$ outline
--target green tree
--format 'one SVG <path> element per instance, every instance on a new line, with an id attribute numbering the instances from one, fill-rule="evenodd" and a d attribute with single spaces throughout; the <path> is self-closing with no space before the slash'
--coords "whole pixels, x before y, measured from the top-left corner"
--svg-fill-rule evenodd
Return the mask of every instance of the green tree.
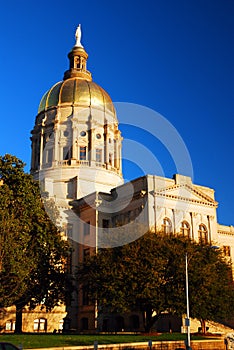
<path id="1" fill-rule="evenodd" d="M 233 315 L 234 305 L 234 288 L 232 276 L 232 271 L 230 263 L 226 261 L 220 249 L 214 249 L 210 246 L 204 245 L 197 245 L 196 257 L 191 254 L 188 258 L 188 267 L 190 299 L 190 308 L 192 317 L 199 319 L 201 323 L 202 333 L 206 333 L 206 320 L 224 320 Z"/>
<path id="2" fill-rule="evenodd" d="M 65 270 L 67 258 L 70 253 L 69 245 L 62 237 L 56 226 L 52 223 L 45 210 L 40 194 L 39 186 L 30 175 L 24 172 L 24 163 L 16 157 L 9 155 L 0 157 L 0 246 L 0 307 L 16 305 L 16 332 L 22 332 L 22 310 L 24 306 L 28 305 L 32 308 L 42 303 L 43 307 L 50 310 L 60 302 L 64 302 L 71 289 L 72 283 L 69 275 Z M 51 203 L 47 203 L 51 208 Z"/>
<path id="3" fill-rule="evenodd" d="M 190 299 L 191 303 L 191 316 L 201 319 L 217 319 L 217 317 L 226 317 L 228 313 L 228 298 L 221 299 L 223 295 L 220 285 L 230 285 L 230 268 L 223 260 L 220 253 L 210 252 L 210 247 L 204 247 L 185 238 L 171 235 L 167 236 L 159 234 L 148 233 L 139 239 L 129 244 L 120 247 L 108 249 L 100 249 L 97 254 L 78 267 L 77 278 L 80 285 L 85 284 L 89 286 L 91 300 L 98 300 L 99 308 L 115 312 L 121 312 L 137 310 L 141 310 L 145 321 L 145 330 L 149 331 L 156 320 L 164 311 L 181 316 L 186 312 L 185 279 L 185 251 L 189 256 Z M 204 290 L 201 286 L 209 275 L 209 281 L 213 280 L 212 293 L 206 290 L 207 295 L 203 295 Z M 195 307 L 198 294 L 207 300 L 203 303 L 203 309 Z M 203 260 L 204 267 L 201 279 L 201 270 L 197 270 L 197 265 Z M 214 306 L 211 311 L 206 313 L 210 300 Z M 221 298 L 213 298 L 218 290 Z M 217 275 L 217 266 L 223 272 Z M 222 309 L 223 313 L 217 312 Z"/>

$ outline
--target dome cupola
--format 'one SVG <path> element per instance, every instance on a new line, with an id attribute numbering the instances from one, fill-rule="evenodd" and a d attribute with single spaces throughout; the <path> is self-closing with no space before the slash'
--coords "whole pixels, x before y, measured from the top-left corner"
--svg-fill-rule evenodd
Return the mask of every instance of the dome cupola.
<path id="1" fill-rule="evenodd" d="M 87 61 L 88 55 L 83 47 L 81 43 L 81 26 L 79 25 L 76 30 L 76 35 L 75 33 L 76 40 L 76 44 L 68 55 L 69 60 L 70 62 L 70 66 L 69 70 L 65 72 L 64 76 L 64 80 L 70 78 L 74 77 L 78 77 L 89 80 L 92 80 L 91 74 L 87 69 Z"/>
<path id="2" fill-rule="evenodd" d="M 87 61 L 88 55 L 81 43 L 81 26 L 79 25 L 75 33 L 76 43 L 68 55 L 69 61 L 69 68 L 64 74 L 63 80 L 55 84 L 45 93 L 40 102 L 34 128 L 31 133 L 32 147 L 31 172 L 35 179 L 50 179 L 54 184 L 61 182 L 59 191 L 58 184 L 51 186 L 51 193 L 59 197 L 64 196 L 64 185 L 75 178 L 77 182 L 73 195 L 69 193 L 66 198 L 77 198 L 98 190 L 108 192 L 112 188 L 123 182 L 122 177 L 121 151 L 122 139 L 118 126 L 118 121 L 113 103 L 108 93 L 92 80 L 92 75 L 87 69 Z"/>
<path id="3" fill-rule="evenodd" d="M 61 81 L 52 86 L 43 96 L 39 105 L 38 113 L 50 110 L 55 107 L 59 107 L 71 105 L 71 106 L 94 107 L 110 112 L 116 120 L 116 114 L 114 106 L 110 97 L 104 89 L 92 81 L 92 75 L 87 69 L 87 61 L 88 55 L 81 43 L 81 26 L 79 25 L 76 31 L 76 43 L 68 55 L 69 61 L 69 69 L 64 74 L 63 82 Z"/>

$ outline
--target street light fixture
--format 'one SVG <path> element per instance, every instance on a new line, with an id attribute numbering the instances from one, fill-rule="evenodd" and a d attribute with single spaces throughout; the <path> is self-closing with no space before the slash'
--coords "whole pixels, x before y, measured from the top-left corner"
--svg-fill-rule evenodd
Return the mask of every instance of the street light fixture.
<path id="1" fill-rule="evenodd" d="M 190 342 L 191 344 L 190 335 L 190 324 L 189 307 L 189 299 L 188 288 L 189 284 L 188 281 L 188 261 L 187 252 L 185 255 L 186 277 L 186 302 L 187 316 L 186 314 L 185 324 L 187 328 L 187 337 L 186 348 L 187 350 L 191 350 L 191 349 Z"/>

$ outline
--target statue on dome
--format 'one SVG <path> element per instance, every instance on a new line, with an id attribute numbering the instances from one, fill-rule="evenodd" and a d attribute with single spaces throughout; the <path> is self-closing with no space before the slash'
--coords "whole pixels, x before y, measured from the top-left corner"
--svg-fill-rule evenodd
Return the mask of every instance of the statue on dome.
<path id="1" fill-rule="evenodd" d="M 76 42 L 75 46 L 82 47 L 83 47 L 81 43 L 81 24 L 79 24 L 76 30 L 75 34 Z"/>

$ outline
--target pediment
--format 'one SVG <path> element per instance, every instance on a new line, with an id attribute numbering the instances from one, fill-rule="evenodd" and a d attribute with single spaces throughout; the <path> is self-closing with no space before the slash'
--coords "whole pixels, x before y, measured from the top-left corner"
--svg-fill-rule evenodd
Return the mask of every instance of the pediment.
<path id="1" fill-rule="evenodd" d="M 209 196 L 201 190 L 197 188 L 199 186 L 189 186 L 188 184 L 185 184 L 181 185 L 175 185 L 156 190 L 156 195 L 177 200 L 182 200 L 205 204 L 208 205 L 215 206 L 218 204 L 217 203 L 213 198 Z"/>

